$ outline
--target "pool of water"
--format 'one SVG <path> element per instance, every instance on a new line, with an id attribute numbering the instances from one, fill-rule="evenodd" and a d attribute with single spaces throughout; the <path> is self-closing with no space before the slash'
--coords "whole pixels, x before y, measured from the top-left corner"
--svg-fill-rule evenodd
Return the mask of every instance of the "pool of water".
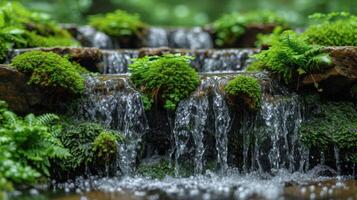
<path id="1" fill-rule="evenodd" d="M 207 172 L 203 175 L 199 175 L 186 178 L 177 178 L 167 177 L 162 180 L 156 180 L 143 177 L 109 178 L 96 178 L 94 177 L 87 179 L 80 178 L 74 181 L 60 184 L 56 184 L 45 192 L 33 189 L 27 192 L 16 192 L 8 199 L 13 200 L 160 200 L 172 200 L 176 199 L 181 200 L 191 199 L 204 200 L 213 200 L 266 199 L 343 199 L 350 200 L 357 199 L 357 180 L 350 177 L 329 177 L 317 176 L 313 173 L 289 173 L 285 171 L 279 171 L 273 176 L 266 174 L 250 173 L 252 174 L 242 175 L 233 171 L 231 171 L 224 175 Z"/>

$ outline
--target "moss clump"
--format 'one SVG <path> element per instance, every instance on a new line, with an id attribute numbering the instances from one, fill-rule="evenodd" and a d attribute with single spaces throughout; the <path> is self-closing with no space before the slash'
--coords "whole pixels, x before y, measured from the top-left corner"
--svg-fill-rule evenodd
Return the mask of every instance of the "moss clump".
<path id="1" fill-rule="evenodd" d="M 106 15 L 99 15 L 93 16 L 89 18 L 89 24 L 95 28 L 109 35 L 114 37 L 133 36 L 141 36 L 146 29 L 147 28 L 145 24 L 141 21 L 139 16 L 134 14 L 130 14 L 124 11 L 120 10 L 113 11 L 115 12 L 104 14 Z"/>
<path id="2" fill-rule="evenodd" d="M 228 83 L 224 88 L 225 92 L 230 95 L 238 97 L 243 99 L 246 104 L 251 108 L 256 108 L 260 106 L 261 98 L 261 87 L 258 80 L 256 78 L 248 76 L 240 75 L 235 78 L 234 79 L 229 81 Z"/>
<path id="3" fill-rule="evenodd" d="M 118 141 L 123 139 L 122 137 L 118 137 L 118 135 L 113 132 L 107 131 L 103 131 L 96 137 L 93 143 L 93 149 L 96 153 L 96 154 L 99 159 L 103 159 L 104 161 L 108 161 L 112 160 L 116 156 L 118 149 L 118 144 L 117 146 Z"/>
<path id="4" fill-rule="evenodd" d="M 254 56 L 262 66 L 264 68 L 273 72 L 277 74 L 287 83 L 291 82 L 292 79 L 304 74 L 319 70 L 325 66 L 331 65 L 332 61 L 329 55 L 325 53 L 323 53 L 320 46 L 310 45 L 306 42 L 305 38 L 292 31 L 285 31 L 277 38 L 273 40 L 270 48 Z"/>
<path id="5" fill-rule="evenodd" d="M 140 164 L 137 170 L 138 173 L 146 177 L 149 177 L 155 179 L 162 179 L 166 177 L 164 176 L 174 176 L 174 167 L 170 165 L 170 163 L 166 160 L 161 160 L 161 161 L 155 164 Z"/>
<path id="6" fill-rule="evenodd" d="M 196 89 L 199 84 L 199 78 L 198 74 L 190 65 L 191 57 L 178 55 L 167 54 L 162 56 L 147 56 L 143 58 L 135 59 L 133 64 L 130 67 L 131 74 L 130 78 L 136 87 L 141 90 L 144 95 L 145 108 L 150 109 L 153 102 L 162 103 L 166 109 L 171 110 L 175 109 L 180 100 L 187 97 Z"/>
<path id="7" fill-rule="evenodd" d="M 340 13 L 335 12 L 326 15 L 318 13 L 309 17 L 317 21 L 317 24 L 309 26 L 303 34 L 303 35 L 307 37 L 307 41 L 312 44 L 315 44 L 327 46 L 357 46 L 357 17 L 344 12 Z"/>
<path id="8" fill-rule="evenodd" d="M 26 32 L 26 33 L 24 36 L 27 42 L 27 46 L 30 47 L 65 47 L 70 46 L 74 47 L 76 46 L 80 46 L 80 44 L 72 39 L 71 38 L 54 36 L 42 36 L 37 34 L 33 32 Z"/>
<path id="9" fill-rule="evenodd" d="M 96 161 L 109 161 L 115 158 L 113 155 L 117 153 L 116 148 L 117 148 L 116 143 L 123 141 L 123 136 L 119 133 L 112 130 L 108 130 L 100 124 L 94 123 L 89 122 L 77 121 L 70 119 L 62 119 L 62 130 L 58 137 L 63 144 L 70 152 L 71 156 L 65 160 L 55 161 L 61 170 L 70 172 L 78 169 L 82 169 L 86 166 L 89 167 L 93 166 L 97 166 Z"/>
<path id="10" fill-rule="evenodd" d="M 257 40 L 255 44 L 257 47 L 262 48 L 266 48 L 270 46 L 274 40 L 277 40 L 284 31 L 284 28 L 282 26 L 278 26 L 276 27 L 275 27 L 272 33 L 268 34 L 258 34 L 257 36 Z"/>
<path id="11" fill-rule="evenodd" d="M 25 73 L 30 74 L 29 84 L 34 84 L 43 87 L 65 88 L 75 93 L 81 93 L 84 89 L 84 79 L 77 70 L 77 66 L 73 65 L 71 62 L 55 53 L 49 52 L 35 51 L 31 51 L 19 55 L 15 57 L 12 61 L 11 65 L 20 71 Z"/>
<path id="12" fill-rule="evenodd" d="M 241 13 L 233 13 L 224 15 L 213 23 L 213 29 L 216 35 L 216 39 L 215 42 L 217 46 L 231 45 L 238 41 L 240 36 L 244 34 L 247 26 L 252 24 L 259 25 L 264 24 L 281 25 L 285 25 L 285 19 L 273 12 L 266 11 L 264 12 L 252 12 L 243 14 Z"/>
<path id="13" fill-rule="evenodd" d="M 325 103 L 319 103 L 319 105 L 316 104 L 314 113 L 307 121 L 303 122 L 300 130 L 301 140 L 307 147 L 312 148 L 318 148 L 325 149 L 335 145 L 342 149 L 348 149 L 352 150 L 357 148 L 357 113 L 355 108 L 353 104 L 349 102 L 329 102 Z"/>

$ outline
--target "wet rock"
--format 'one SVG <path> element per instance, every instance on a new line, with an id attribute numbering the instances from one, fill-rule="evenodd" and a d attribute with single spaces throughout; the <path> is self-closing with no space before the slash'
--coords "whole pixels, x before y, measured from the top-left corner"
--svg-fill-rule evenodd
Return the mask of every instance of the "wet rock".
<path id="1" fill-rule="evenodd" d="M 11 52 L 9 56 L 9 60 L 10 59 L 22 53 L 29 52 L 27 51 L 39 50 L 49 52 L 53 52 L 58 54 L 64 56 L 64 55 L 69 56 L 70 60 L 77 62 L 90 71 L 94 72 L 98 72 L 97 66 L 102 60 L 102 51 L 97 48 L 83 48 L 61 47 L 56 47 L 54 48 L 38 48 L 20 49 L 16 49 Z"/>
<path id="2" fill-rule="evenodd" d="M 41 113 L 60 110 L 63 109 L 64 103 L 73 96 L 73 95 L 62 89 L 58 88 L 57 89 L 41 88 L 28 84 L 29 76 L 14 69 L 7 65 L 0 65 L 0 99 L 6 101 L 8 104 L 10 109 L 20 114 L 33 113 Z M 65 109 L 61 111 L 65 112 Z"/>
<path id="3" fill-rule="evenodd" d="M 323 93 L 327 95 L 348 94 L 353 84 L 357 83 L 357 47 L 327 47 L 323 49 L 330 54 L 333 60 L 333 66 L 329 68 L 324 69 L 320 72 L 307 75 L 303 78 L 301 83 L 302 87 L 313 86 L 316 82 L 321 90 L 322 89 Z"/>

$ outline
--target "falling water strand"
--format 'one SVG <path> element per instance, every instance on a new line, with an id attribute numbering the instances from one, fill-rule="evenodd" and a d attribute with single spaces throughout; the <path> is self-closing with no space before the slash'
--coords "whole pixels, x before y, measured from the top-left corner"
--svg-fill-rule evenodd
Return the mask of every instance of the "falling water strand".
<path id="1" fill-rule="evenodd" d="M 228 168 L 227 160 L 228 152 L 228 134 L 230 127 L 230 122 L 231 120 L 228 107 L 226 103 L 225 99 L 223 95 L 220 91 L 219 92 L 217 86 L 214 91 L 213 102 L 213 108 L 215 120 L 215 135 L 216 143 L 217 157 L 217 161 L 220 167 L 221 172 L 225 172 Z"/>
<path id="2" fill-rule="evenodd" d="M 203 30 L 203 29 L 199 27 L 195 27 L 191 29 L 185 29 L 181 28 L 170 31 L 168 38 L 169 38 L 169 47 L 176 48 L 199 49 L 206 49 L 213 48 L 213 44 L 212 39 L 209 34 L 209 33 Z"/>
<path id="3" fill-rule="evenodd" d="M 158 47 L 167 47 L 168 45 L 168 34 L 166 29 L 157 27 L 151 27 L 148 32 L 147 45 L 149 47 L 153 47 L 151 48 Z"/>
<path id="4" fill-rule="evenodd" d="M 340 154 L 340 150 L 335 144 L 334 149 L 334 154 L 336 165 L 337 175 L 339 175 L 340 177 L 341 173 L 341 165 Z"/>
<path id="5" fill-rule="evenodd" d="M 107 50 L 108 51 L 103 51 L 103 61 L 102 65 L 103 65 L 102 73 L 105 74 L 116 74 L 127 73 L 129 65 L 132 63 L 132 59 L 138 57 L 138 51 L 126 50 L 121 51 L 117 51 Z"/>
<path id="6" fill-rule="evenodd" d="M 141 99 L 140 94 L 133 89 L 126 78 L 114 77 L 107 80 L 103 77 L 104 81 L 96 77 L 88 77 L 87 79 L 86 90 L 80 104 L 79 113 L 79 117 L 89 120 L 98 122 L 112 129 L 117 130 L 123 134 L 125 138 L 125 142 L 119 146 L 119 152 L 117 160 L 117 164 L 123 174 L 131 174 L 135 169 L 135 163 L 138 150 L 142 135 L 146 132 L 148 125 Z"/>
<path id="7" fill-rule="evenodd" d="M 176 149 L 175 156 L 175 172 L 176 176 L 180 176 L 180 163 L 179 159 L 187 152 L 188 148 L 187 146 L 190 139 L 192 136 L 195 147 L 194 163 L 195 165 L 195 173 L 201 173 L 203 168 L 203 162 L 202 160 L 205 150 L 203 142 L 204 134 L 204 130 L 206 123 L 208 112 L 208 96 L 199 96 L 194 94 L 188 99 L 184 100 L 179 103 L 176 113 L 173 133 L 174 135 Z"/>

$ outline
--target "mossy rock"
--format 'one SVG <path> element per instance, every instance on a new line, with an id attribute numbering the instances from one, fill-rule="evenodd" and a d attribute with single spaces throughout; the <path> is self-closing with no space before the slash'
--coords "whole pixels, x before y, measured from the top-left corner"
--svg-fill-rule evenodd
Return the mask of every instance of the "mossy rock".
<path id="1" fill-rule="evenodd" d="M 251 109 L 257 109 L 260 107 L 262 95 L 262 91 L 261 86 L 259 82 L 256 78 L 248 76 L 242 75 L 238 75 L 237 77 L 229 81 L 225 87 L 224 88 L 225 92 L 230 96 L 231 100 L 235 101 L 234 98 L 237 98 L 243 101 L 245 105 L 246 105 Z M 233 104 L 236 102 L 232 102 Z"/>
<path id="2" fill-rule="evenodd" d="M 30 79 L 28 83 L 31 84 L 46 88 L 58 88 L 67 90 L 76 94 L 82 93 L 84 89 L 84 78 L 81 76 L 79 66 L 73 64 L 67 59 L 57 54 L 50 52 L 44 52 L 36 50 L 24 53 L 17 56 L 12 60 L 11 65 L 19 71 L 29 75 Z"/>
<path id="3" fill-rule="evenodd" d="M 131 75 L 130 78 L 134 84 L 143 94 L 144 105 L 146 110 L 150 109 L 154 102 L 161 105 L 168 110 L 175 110 L 179 102 L 183 99 L 188 97 L 198 86 L 200 81 L 198 73 L 190 66 L 191 57 L 171 54 L 166 54 L 161 56 L 147 56 L 143 58 L 136 59 L 130 66 Z"/>

